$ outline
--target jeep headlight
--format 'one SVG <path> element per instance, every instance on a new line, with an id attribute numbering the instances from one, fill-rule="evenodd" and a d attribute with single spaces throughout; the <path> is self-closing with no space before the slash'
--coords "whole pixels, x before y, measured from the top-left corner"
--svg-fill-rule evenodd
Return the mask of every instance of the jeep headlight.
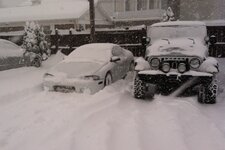
<path id="1" fill-rule="evenodd" d="M 158 68 L 160 64 L 160 60 L 158 58 L 154 58 L 152 59 L 151 59 L 150 63 L 151 67 L 156 68 Z"/>
<path id="2" fill-rule="evenodd" d="M 186 64 L 184 63 L 180 63 L 178 66 L 178 70 L 180 73 L 184 73 L 187 69 Z"/>
<path id="3" fill-rule="evenodd" d="M 201 63 L 200 59 L 196 58 L 192 58 L 190 61 L 190 67 L 194 69 L 196 69 L 200 67 L 200 63 Z"/>
<path id="4" fill-rule="evenodd" d="M 163 72 L 168 73 L 170 70 L 170 64 L 168 63 L 163 63 L 162 66 L 162 70 Z"/>

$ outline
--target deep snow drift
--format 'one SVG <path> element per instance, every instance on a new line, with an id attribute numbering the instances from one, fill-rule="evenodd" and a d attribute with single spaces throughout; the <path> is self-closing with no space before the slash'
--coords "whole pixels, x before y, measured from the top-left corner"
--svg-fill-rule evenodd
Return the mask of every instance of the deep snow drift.
<path id="1" fill-rule="evenodd" d="M 224 117 L 225 111 L 225 104 L 224 100 L 225 94 L 223 91 L 225 86 L 225 67 L 221 64 L 225 64 L 225 59 L 219 59 L 221 73 L 218 75 L 220 87 L 220 93 L 217 104 L 213 105 L 204 105 L 197 103 L 197 97 L 178 98 L 156 95 L 154 101 L 143 101 L 134 99 L 131 94 L 132 78 L 130 74 L 125 80 L 121 80 L 93 95 L 89 95 L 70 93 L 47 92 L 42 89 L 41 84 L 43 75 L 48 68 L 58 61 L 63 59 L 59 54 L 52 57 L 44 63 L 43 68 L 22 68 L 5 71 L 0 72 L 0 136 L 0 149 L 3 150 L 150 150 L 225 150 L 225 121 Z"/>

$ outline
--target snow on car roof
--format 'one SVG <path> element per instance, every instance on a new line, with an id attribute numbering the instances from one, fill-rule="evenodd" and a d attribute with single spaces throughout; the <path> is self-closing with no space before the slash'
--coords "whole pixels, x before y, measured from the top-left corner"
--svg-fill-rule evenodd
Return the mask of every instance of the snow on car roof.
<path id="1" fill-rule="evenodd" d="M 166 26 L 205 26 L 205 23 L 200 21 L 171 21 L 169 22 L 162 22 L 153 24 L 151 27 L 155 27 Z"/>
<path id="2" fill-rule="evenodd" d="M 42 2 L 42 3 L 38 5 L 28 6 L 19 7 L 5 8 L 1 8 L 0 11 L 0 23 L 11 22 L 29 21 L 44 20 L 65 19 L 76 19 L 80 17 L 89 9 L 89 5 L 88 0 L 73 0 L 65 1 L 61 0 L 61 1 L 58 0 L 57 2 L 51 1 L 53 2 Z"/>
<path id="3" fill-rule="evenodd" d="M 112 56 L 112 51 L 111 51 L 114 46 L 116 46 L 116 44 L 108 43 L 93 43 L 91 44 L 87 44 L 79 47 L 71 53 L 68 57 L 70 60 L 74 58 L 78 59 L 93 60 L 105 61 L 109 61 L 111 56 Z"/>

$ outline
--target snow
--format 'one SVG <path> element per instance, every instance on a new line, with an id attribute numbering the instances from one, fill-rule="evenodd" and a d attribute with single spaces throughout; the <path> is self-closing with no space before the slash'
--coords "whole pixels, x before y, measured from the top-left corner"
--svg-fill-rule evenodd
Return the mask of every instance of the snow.
<path id="1" fill-rule="evenodd" d="M 164 39 L 156 40 L 156 41 L 152 43 L 152 45 L 147 48 L 147 55 L 149 56 L 168 55 L 173 54 L 177 56 L 179 55 L 192 56 L 197 56 L 201 58 L 206 56 L 208 52 L 207 53 L 208 48 L 206 44 L 203 43 L 202 39 L 198 38 L 167 38 L 169 39 Z"/>
<path id="2" fill-rule="evenodd" d="M 225 26 L 225 20 L 205 20 L 207 21 L 203 21 L 205 22 L 207 26 Z"/>
<path id="3" fill-rule="evenodd" d="M 220 94 L 218 97 L 218 103 L 214 105 L 208 105 L 198 104 L 196 96 L 180 98 L 172 97 L 165 97 L 160 95 L 156 95 L 153 101 L 149 100 L 143 101 L 134 99 L 131 93 L 132 89 L 132 74 L 129 74 L 125 80 L 121 80 L 105 88 L 94 95 L 71 93 L 45 92 L 42 88 L 42 79 L 44 72 L 54 64 L 62 60 L 64 56 L 59 52 L 57 55 L 51 57 L 45 62 L 41 68 L 24 67 L 0 72 L 0 136 L 0 150 L 7 150 L 68 150 L 72 149 L 79 150 L 86 150 L 90 149 L 95 150 L 146 150 L 150 149 L 155 150 L 177 150 L 225 150 L 225 122 L 224 118 L 225 108 L 224 94 L 225 78 L 225 66 L 221 65 L 221 71 L 218 76 L 220 87 Z M 218 59 L 220 64 L 224 64 L 225 59 Z"/>
<path id="4" fill-rule="evenodd" d="M 211 77 L 213 75 L 210 73 L 204 72 L 194 71 L 190 70 L 192 71 L 188 71 L 184 73 L 182 73 L 182 74 L 178 72 L 178 71 L 174 69 L 175 70 L 172 70 L 168 73 L 165 74 L 165 73 L 159 70 L 148 70 L 140 71 L 139 74 L 143 74 L 156 75 L 163 75 L 170 76 L 175 75 L 179 77 L 184 75 L 191 76 L 196 76 L 194 77 L 203 76 L 207 76 Z"/>
<path id="5" fill-rule="evenodd" d="M 0 23 L 11 22 L 38 21 L 45 20 L 64 19 L 76 19 L 78 18 L 86 12 L 89 8 L 89 4 L 87 0 L 75 0 L 73 1 L 63 1 L 51 2 L 43 3 L 39 5 L 29 6 L 19 7 L 5 8 L 1 8 L 0 11 Z M 75 6 L 79 6 L 80 7 L 75 7 Z"/>
<path id="6" fill-rule="evenodd" d="M 148 61 L 147 61 L 142 57 L 138 57 L 135 61 L 136 64 L 135 69 L 137 71 L 147 70 L 150 69 L 150 65 Z"/>
<path id="7" fill-rule="evenodd" d="M 105 62 L 109 62 L 112 55 L 112 48 L 117 45 L 109 43 L 95 43 L 93 44 L 87 44 L 82 46 L 78 48 L 70 54 L 70 55 L 66 58 L 70 60 L 71 58 L 72 60 L 77 59 L 83 58 L 85 59 L 101 61 Z"/>
<path id="8" fill-rule="evenodd" d="M 0 39 L 0 58 L 13 57 L 22 57 L 22 56 L 24 52 L 20 47 L 15 44 L 11 42 L 6 40 Z"/>
<path id="9" fill-rule="evenodd" d="M 219 71 L 219 66 L 218 62 L 215 58 L 211 57 L 208 57 L 201 65 L 199 69 L 197 70 L 210 73 L 218 73 Z"/>
<path id="10" fill-rule="evenodd" d="M 171 26 L 206 26 L 204 22 L 198 21 L 170 21 L 168 22 L 162 22 L 153 24 L 152 27 L 156 27 Z"/>

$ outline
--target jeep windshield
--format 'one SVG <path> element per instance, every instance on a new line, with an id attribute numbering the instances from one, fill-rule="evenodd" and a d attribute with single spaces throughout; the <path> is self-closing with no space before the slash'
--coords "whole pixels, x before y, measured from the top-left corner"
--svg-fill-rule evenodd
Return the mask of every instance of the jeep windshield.
<path id="1" fill-rule="evenodd" d="M 150 28 L 150 32 L 149 32 L 151 39 L 152 43 L 153 42 L 157 40 L 163 39 L 167 39 L 182 38 L 186 38 L 184 37 L 190 38 L 194 38 L 192 39 L 198 38 L 203 39 L 205 38 L 207 34 L 206 31 L 206 27 L 204 26 L 194 26 L 174 25 L 172 26 L 155 26 Z"/>

